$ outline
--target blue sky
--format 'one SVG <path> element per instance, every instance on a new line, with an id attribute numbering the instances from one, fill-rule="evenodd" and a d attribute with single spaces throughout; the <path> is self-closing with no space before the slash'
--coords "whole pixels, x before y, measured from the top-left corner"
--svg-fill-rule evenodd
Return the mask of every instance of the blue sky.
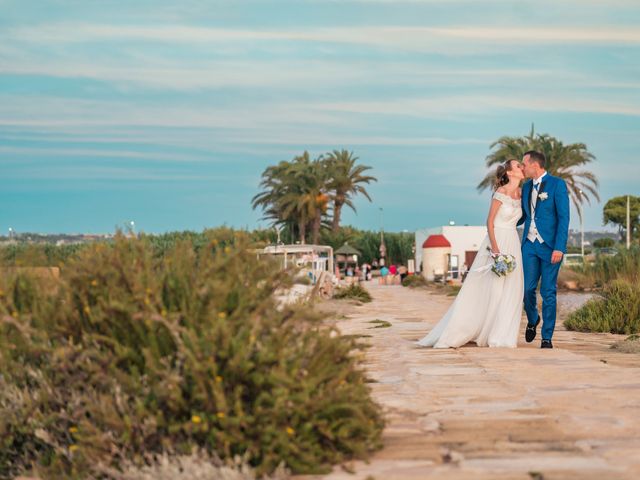
<path id="1" fill-rule="evenodd" d="M 485 219 L 490 193 L 477 193 L 475 186 L 485 173 L 484 161 L 492 141 L 503 135 L 525 135 L 533 122 L 538 131 L 555 135 L 567 143 L 585 142 L 598 159 L 590 168 L 600 178 L 603 201 L 618 194 L 640 194 L 640 5 L 636 0 L 494 1 L 373 0 L 215 1 L 35 1 L 0 0 L 0 164 L 3 186 L 0 190 L 0 231 L 108 232 L 130 220 L 147 232 L 202 228 L 224 224 L 250 228 L 266 225 L 249 206 L 265 167 L 309 149 L 313 156 L 339 147 L 353 150 L 381 181 L 369 188 L 374 201 L 357 200 L 358 214 L 346 212 L 344 221 L 362 228 L 379 228 L 379 208 L 383 207 L 385 230 L 409 230 L 440 225 L 452 219 L 458 223 L 481 224 Z M 601 229 L 602 205 L 595 203 L 585 211 L 587 229 Z"/>

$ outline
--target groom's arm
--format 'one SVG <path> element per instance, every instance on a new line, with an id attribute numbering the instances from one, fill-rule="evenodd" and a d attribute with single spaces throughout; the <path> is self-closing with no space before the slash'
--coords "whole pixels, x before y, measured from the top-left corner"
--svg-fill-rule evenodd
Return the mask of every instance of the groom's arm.
<path id="1" fill-rule="evenodd" d="M 569 196 L 567 187 L 564 180 L 560 180 L 555 192 L 554 199 L 557 215 L 557 226 L 554 249 L 556 251 L 562 252 L 562 254 L 566 254 L 566 249 L 568 238 L 568 233 L 570 218 Z"/>

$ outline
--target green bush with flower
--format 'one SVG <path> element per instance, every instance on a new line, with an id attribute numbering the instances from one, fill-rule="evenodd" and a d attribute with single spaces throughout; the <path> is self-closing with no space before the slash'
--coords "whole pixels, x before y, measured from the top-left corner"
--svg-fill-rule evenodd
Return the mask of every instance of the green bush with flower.
<path id="1" fill-rule="evenodd" d="M 362 456 L 379 446 L 383 422 L 379 406 L 372 401 L 360 360 L 359 344 L 323 325 L 319 316 L 307 306 L 278 306 L 273 291 L 291 286 L 291 277 L 266 261 L 257 261 L 246 234 L 224 230 L 207 232 L 207 242 L 196 247 L 186 238 L 164 245 L 161 254 L 149 238 L 131 239 L 119 235 L 113 243 L 90 245 L 67 259 L 58 279 L 32 277 L 18 269 L 0 277 L 0 479 L 31 471 L 45 479 L 107 477 L 124 462 L 147 463 L 152 454 L 187 455 L 198 447 L 227 460 L 241 456 L 261 474 L 273 472 L 281 463 L 296 473 L 324 472 L 333 463 Z"/>

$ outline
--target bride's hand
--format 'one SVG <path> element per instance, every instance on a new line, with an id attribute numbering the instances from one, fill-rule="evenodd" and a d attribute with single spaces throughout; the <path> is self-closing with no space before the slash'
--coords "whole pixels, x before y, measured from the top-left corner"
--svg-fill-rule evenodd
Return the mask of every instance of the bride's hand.
<path id="1" fill-rule="evenodd" d="M 499 249 L 490 249 L 490 254 L 492 257 L 496 257 L 500 255 L 500 253 Z"/>

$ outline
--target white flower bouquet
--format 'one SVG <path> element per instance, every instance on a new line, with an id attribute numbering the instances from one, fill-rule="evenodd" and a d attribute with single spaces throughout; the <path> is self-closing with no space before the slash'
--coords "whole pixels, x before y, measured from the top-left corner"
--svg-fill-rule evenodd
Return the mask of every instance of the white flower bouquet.
<path id="1" fill-rule="evenodd" d="M 492 257 L 494 261 L 491 270 L 497 275 L 501 277 L 506 277 L 509 273 L 513 272 L 516 266 L 516 261 L 514 255 L 502 254 L 493 254 L 490 247 L 486 247 Z"/>

